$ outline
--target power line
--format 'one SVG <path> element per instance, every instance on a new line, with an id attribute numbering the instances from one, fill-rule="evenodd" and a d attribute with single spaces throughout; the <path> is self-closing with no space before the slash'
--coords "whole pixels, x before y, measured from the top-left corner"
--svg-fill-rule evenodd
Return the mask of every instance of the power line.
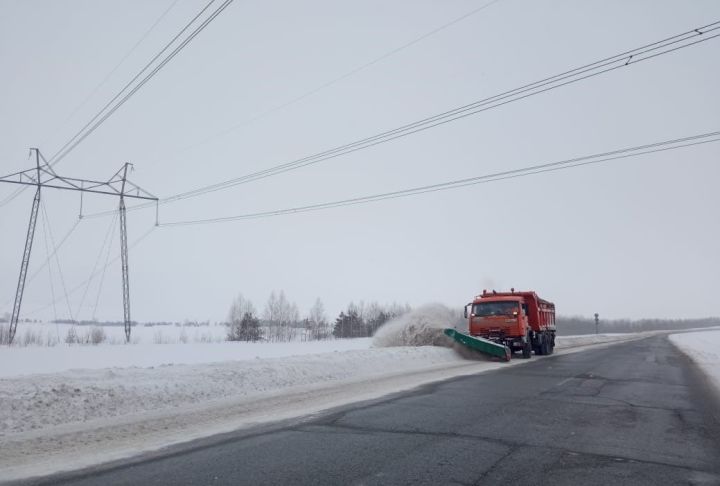
<path id="1" fill-rule="evenodd" d="M 226 135 L 241 127 L 259 120 L 277 111 L 297 103 L 360 72 L 393 56 L 450 27 L 474 15 L 502 0 L 492 0 L 472 10 L 401 45 L 322 84 L 300 95 L 285 102 L 270 108 L 253 117 L 231 126 L 192 145 L 186 147 L 181 150 L 186 150 L 203 145 L 215 139 Z"/>
<path id="2" fill-rule="evenodd" d="M 99 111 L 90 121 L 57 152 L 50 159 L 51 166 L 56 164 L 66 156 L 81 142 L 103 123 L 148 81 L 171 60 L 227 7 L 234 0 L 226 0 L 188 36 L 131 90 L 123 96 L 124 92 L 189 28 L 216 0 L 211 0 L 152 60 L 129 82 L 124 86 L 122 90 Z M 115 105 L 110 108 L 116 101 Z M 104 115 L 105 110 L 108 110 Z"/>
<path id="3" fill-rule="evenodd" d="M 216 9 L 154 68 L 128 92 L 124 94 L 155 62 L 203 15 L 216 0 L 212 0 L 188 23 L 183 28 L 169 43 L 157 54 L 88 122 L 49 159 L 48 167 L 56 165 L 110 117 L 133 95 L 171 60 L 211 22 L 226 8 L 231 4 L 233 0 L 226 0 Z M 21 187 L 0 202 L 0 208 L 17 197 L 25 188 Z"/>
<path id="4" fill-rule="evenodd" d="M 100 249 L 90 274 L 92 276 L 88 279 L 88 283 L 86 288 L 79 303 L 75 315 L 79 321 L 83 305 L 85 301 L 92 281 L 92 277 L 101 261 L 101 258 L 107 245 L 109 255 L 110 251 L 110 247 L 116 228 L 117 212 L 116 217 L 112 218 L 109 226 L 107 230 Z"/>
<path id="5" fill-rule="evenodd" d="M 130 340 L 131 328 L 128 254 L 125 203 L 125 199 L 141 199 L 158 201 L 155 197 L 140 188 L 127 179 L 127 173 L 132 164 L 126 163 L 108 180 L 102 181 L 62 177 L 52 169 L 41 155 L 39 149 L 34 148 L 35 158 L 35 168 L 0 177 L 0 183 L 10 183 L 22 185 L 31 185 L 36 187 L 24 250 L 10 325 L 8 343 L 12 343 L 18 323 L 37 220 L 38 210 L 40 205 L 47 220 L 46 208 L 40 197 L 42 188 L 51 188 L 88 193 L 111 195 L 119 198 L 119 209 L 121 244 L 123 305 L 126 341 Z M 67 291 L 58 258 L 56 258 L 63 288 L 67 296 Z M 52 243 L 56 248 L 51 225 L 49 225 L 49 234 Z M 71 321 L 74 317 L 68 298 L 68 309 Z"/>
<path id="6" fill-rule="evenodd" d="M 384 132 L 308 156 L 235 178 L 204 186 L 163 198 L 159 202 L 164 204 L 195 197 L 273 176 L 335 158 L 391 141 L 517 101 L 651 59 L 719 37 L 720 33 L 707 35 L 720 29 L 720 20 L 710 24 L 587 64 L 577 68 L 486 98 Z M 127 209 L 142 209 L 150 205 L 140 204 Z M 110 213 L 106 211 L 87 216 L 93 217 L 106 215 Z"/>
<path id="7" fill-rule="evenodd" d="M 51 296 L 53 300 L 53 315 L 56 322 L 58 321 L 57 309 L 55 305 L 56 300 L 54 286 L 52 269 L 52 265 L 48 265 L 49 283 L 51 292 Z M 49 224 L 43 216 L 42 222 L 44 242 L 45 244 L 46 253 L 48 260 L 51 258 L 51 253 L 49 248 L 48 237 L 47 224 Z"/>
<path id="8" fill-rule="evenodd" d="M 101 87 L 105 85 L 112 76 L 120 67 L 145 40 L 149 35 L 174 7 L 180 0 L 173 0 L 170 4 L 154 22 L 117 63 L 106 75 L 92 90 L 88 96 L 79 104 L 73 109 L 66 119 L 65 122 L 69 121 L 81 108 L 85 106 L 92 97 L 98 92 Z"/>
<path id="9" fill-rule="evenodd" d="M 81 282 L 67 292 L 68 295 L 71 295 L 78 291 L 86 285 L 90 279 L 93 279 L 98 274 L 121 259 L 121 255 L 118 254 L 101 268 L 87 279 Z M 133 249 L 149 236 L 156 228 L 156 226 L 152 226 L 152 227 L 128 246 L 128 249 Z M 57 301 L 53 301 L 41 307 L 39 307 L 29 312 L 24 312 L 25 315 L 31 315 L 36 314 L 54 305 Z"/>
<path id="10" fill-rule="evenodd" d="M 110 240 L 107 246 L 107 252 L 104 266 L 102 270 L 102 275 L 99 283 L 96 297 L 94 306 L 91 315 L 91 319 L 95 320 L 100 298 L 108 267 L 110 263 L 111 247 L 114 236 L 115 231 L 114 230 L 115 227 L 113 222 L 113 231 L 110 237 Z M 88 288 L 90 282 L 94 277 L 92 273 L 88 282 Z"/>
<path id="11" fill-rule="evenodd" d="M 216 223 L 263 218 L 355 205 L 459 188 L 484 183 L 494 182 L 507 179 L 523 177 L 540 173 L 567 169 L 587 165 L 594 164 L 659 152 L 671 150 L 720 141 L 720 131 L 691 136 L 584 156 L 495 173 L 383 193 L 310 205 L 231 216 L 163 223 L 159 226 L 179 226 Z"/>
<path id="12" fill-rule="evenodd" d="M 65 281 L 57 252 L 56 250 L 54 253 L 61 285 L 63 290 L 68 310 L 70 320 L 73 321 L 73 315 Z M 51 245 L 56 248 L 51 225 L 50 225 L 48 216 L 44 201 L 41 201 L 40 205 L 43 215 L 43 222 L 47 224 L 47 229 L 50 240 Z"/>
<path id="13" fill-rule="evenodd" d="M 51 261 L 51 260 L 55 255 L 61 248 L 78 226 L 81 220 L 76 220 L 72 227 L 68 231 L 62 238 L 57 246 L 53 250 L 52 252 L 47 251 L 47 256 L 45 260 L 28 276 L 27 280 L 27 284 L 31 283 L 40 273 Z M 4 308 L 11 303 L 12 303 L 13 299 L 7 299 L 0 307 L 0 308 Z"/>

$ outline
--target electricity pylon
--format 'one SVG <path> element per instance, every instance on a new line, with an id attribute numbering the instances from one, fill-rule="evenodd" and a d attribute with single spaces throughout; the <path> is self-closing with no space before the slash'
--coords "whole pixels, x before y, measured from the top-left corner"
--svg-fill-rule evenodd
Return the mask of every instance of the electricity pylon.
<path id="1" fill-rule="evenodd" d="M 123 305 L 126 342 L 130 341 L 131 327 L 129 281 L 128 255 L 125 198 L 140 199 L 158 202 L 158 198 L 127 180 L 127 172 L 131 164 L 126 163 L 108 181 L 100 181 L 63 177 L 59 176 L 48 163 L 37 148 L 30 148 L 35 155 L 36 167 L 1 177 L 0 182 L 32 186 L 36 186 L 20 271 L 9 331 L 9 343 L 12 343 L 18 323 L 37 219 L 42 187 L 77 191 L 81 193 L 81 208 L 83 193 L 105 194 L 119 197 L 119 212 L 120 216 Z"/>

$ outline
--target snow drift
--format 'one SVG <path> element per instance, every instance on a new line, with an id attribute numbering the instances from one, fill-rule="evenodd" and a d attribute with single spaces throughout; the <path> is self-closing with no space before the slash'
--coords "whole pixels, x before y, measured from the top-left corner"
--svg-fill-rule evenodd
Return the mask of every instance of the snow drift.
<path id="1" fill-rule="evenodd" d="M 715 331 L 695 332 L 669 335 L 669 340 L 692 360 L 696 363 L 714 385 L 718 393 L 720 393 L 720 350 L 720 331 L 716 330 Z"/>

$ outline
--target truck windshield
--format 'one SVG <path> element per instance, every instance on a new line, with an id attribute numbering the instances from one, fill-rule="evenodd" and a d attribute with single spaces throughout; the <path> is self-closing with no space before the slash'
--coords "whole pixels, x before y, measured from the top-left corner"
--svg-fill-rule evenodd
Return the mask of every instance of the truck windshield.
<path id="1" fill-rule="evenodd" d="M 498 302 L 486 302 L 473 305 L 473 312 L 474 316 L 486 317 L 487 316 L 513 315 L 513 311 L 518 311 L 518 303 L 511 301 L 502 301 Z"/>

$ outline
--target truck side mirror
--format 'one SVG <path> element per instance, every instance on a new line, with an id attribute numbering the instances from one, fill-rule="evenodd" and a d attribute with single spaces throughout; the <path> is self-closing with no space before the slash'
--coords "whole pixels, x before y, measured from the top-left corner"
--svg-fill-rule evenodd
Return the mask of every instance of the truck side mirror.
<path id="1" fill-rule="evenodd" d="M 466 305 L 464 308 L 464 318 L 467 318 L 468 316 L 468 309 Z"/>

